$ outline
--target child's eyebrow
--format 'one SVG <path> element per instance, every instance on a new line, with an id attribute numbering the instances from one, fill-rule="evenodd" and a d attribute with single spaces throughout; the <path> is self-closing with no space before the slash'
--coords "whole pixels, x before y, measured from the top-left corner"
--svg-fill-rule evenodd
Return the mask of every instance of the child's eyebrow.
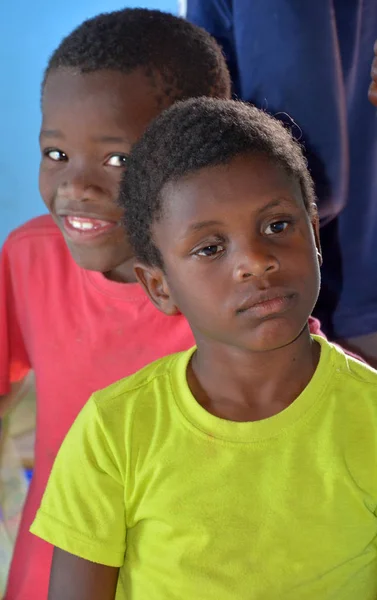
<path id="1" fill-rule="evenodd" d="M 223 224 L 219 221 L 213 220 L 205 220 L 207 221 L 196 222 L 198 223 L 193 223 L 189 225 L 186 231 L 186 233 L 194 233 L 200 231 L 205 228 L 212 226 L 217 226 Z"/>
<path id="2" fill-rule="evenodd" d="M 40 138 L 44 137 L 51 138 L 62 138 L 64 137 L 60 131 L 58 130 L 50 130 L 42 129 L 40 132 Z"/>
<path id="3" fill-rule="evenodd" d="M 266 211 L 272 208 L 275 208 L 281 206 L 287 206 L 292 207 L 292 201 L 287 198 L 279 198 L 272 200 L 262 207 L 259 211 L 259 213 L 265 212 Z"/>
<path id="4" fill-rule="evenodd" d="M 93 141 L 97 142 L 106 143 L 130 143 L 128 142 L 130 141 L 123 137 L 117 136 L 111 136 L 106 135 L 102 136 L 97 136 L 93 137 Z"/>
<path id="5" fill-rule="evenodd" d="M 93 141 L 103 143 L 112 143 L 119 144 L 130 143 L 126 138 L 119 136 L 113 136 L 105 135 L 103 136 L 97 136 L 93 137 Z M 40 133 L 40 138 L 46 137 L 47 138 L 58 138 L 62 139 L 64 136 L 61 131 L 57 130 L 53 130 L 43 129 Z"/>
<path id="6" fill-rule="evenodd" d="M 186 235 L 192 233 L 198 232 L 208 227 L 214 226 L 218 226 L 222 225 L 222 222 L 217 220 L 206 220 L 202 221 L 193 223 L 188 226 L 185 233 Z M 273 208 L 284 206 L 292 207 L 292 201 L 286 198 L 278 198 L 272 200 L 262 207 L 260 208 L 259 213 L 262 213 Z"/>
<path id="7" fill-rule="evenodd" d="M 194 233 L 211 226 L 218 226 L 222 225 L 222 222 L 217 220 L 206 220 L 204 221 L 196 222 L 189 225 L 186 230 L 186 234 Z M 283 206 L 286 206 L 292 208 L 292 201 L 287 198 L 278 198 L 272 200 L 262 207 L 260 208 L 259 213 L 262 213 L 272 208 Z"/>

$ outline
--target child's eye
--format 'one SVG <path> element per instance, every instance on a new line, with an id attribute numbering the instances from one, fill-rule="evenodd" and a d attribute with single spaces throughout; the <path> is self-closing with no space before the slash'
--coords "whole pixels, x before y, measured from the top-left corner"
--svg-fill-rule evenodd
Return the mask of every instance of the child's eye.
<path id="1" fill-rule="evenodd" d="M 127 157 L 126 155 L 118 154 L 113 154 L 108 158 L 106 162 L 106 166 L 118 167 L 122 167 L 126 166 L 127 162 Z"/>
<path id="2" fill-rule="evenodd" d="M 205 247 L 196 252 L 197 255 L 207 257 L 211 257 L 216 255 L 224 251 L 224 246 L 223 246 L 219 244 L 214 244 Z"/>
<path id="3" fill-rule="evenodd" d="M 290 224 L 286 221 L 277 221 L 268 225 L 264 232 L 267 235 L 272 235 L 282 233 L 289 225 Z"/>
<path id="4" fill-rule="evenodd" d="M 43 155 L 56 162 L 63 161 L 67 161 L 68 157 L 64 152 L 54 148 L 48 148 L 43 151 Z"/>

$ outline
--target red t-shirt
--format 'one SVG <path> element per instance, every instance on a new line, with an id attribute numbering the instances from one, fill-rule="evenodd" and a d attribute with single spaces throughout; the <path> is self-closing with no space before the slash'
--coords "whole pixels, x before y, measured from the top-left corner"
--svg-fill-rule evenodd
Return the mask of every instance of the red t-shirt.
<path id="1" fill-rule="evenodd" d="M 72 259 L 60 231 L 49 216 L 42 216 L 27 223 L 12 233 L 4 245 L 1 257 L 0 284 L 0 394 L 6 394 L 10 388 L 10 383 L 23 377 L 30 368 L 34 370 L 36 381 L 37 403 L 37 419 L 34 473 L 24 511 L 9 578 L 6 600 L 47 600 L 49 574 L 53 548 L 28 532 L 38 507 L 57 452 L 68 430 L 91 393 L 134 372 L 163 355 L 186 349 L 194 344 L 194 338 L 183 316 L 167 317 L 154 308 L 138 284 L 122 284 L 110 281 L 101 274 L 81 269 Z M 311 320 L 311 331 L 318 333 L 318 323 Z"/>

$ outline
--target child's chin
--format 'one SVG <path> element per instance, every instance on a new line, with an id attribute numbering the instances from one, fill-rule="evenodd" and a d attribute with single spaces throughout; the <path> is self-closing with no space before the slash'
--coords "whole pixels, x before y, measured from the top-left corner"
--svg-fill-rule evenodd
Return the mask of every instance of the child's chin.
<path id="1" fill-rule="evenodd" d="M 249 350 L 257 352 L 268 352 L 284 348 L 295 342 L 305 330 L 305 324 L 301 324 L 293 323 L 286 319 L 282 318 L 275 318 L 263 322 L 253 333 L 252 339 L 250 339 L 250 343 Z"/>

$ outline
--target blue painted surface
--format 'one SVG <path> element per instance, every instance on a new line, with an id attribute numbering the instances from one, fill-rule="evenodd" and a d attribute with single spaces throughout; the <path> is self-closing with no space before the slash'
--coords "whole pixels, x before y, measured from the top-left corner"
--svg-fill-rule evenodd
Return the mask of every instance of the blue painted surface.
<path id="1" fill-rule="evenodd" d="M 33 473 L 33 470 L 29 469 L 27 470 L 25 470 L 25 475 L 28 482 L 29 484 L 31 481 Z"/>
<path id="2" fill-rule="evenodd" d="M 32 217 L 45 212 L 38 190 L 38 170 L 39 160 L 38 135 L 40 123 L 40 83 L 48 58 L 63 37 L 84 20 L 101 12 L 116 10 L 128 6 L 137 6 L 159 9 L 176 13 L 177 9 L 177 0 L 155 0 L 132 2 L 121 0 L 65 0 L 64 4 L 37 0 L 32 2 L 24 0 L 10 1 L 0 1 L 0 70 L 1 74 L 0 97 L 0 245 L 11 230 Z"/>

